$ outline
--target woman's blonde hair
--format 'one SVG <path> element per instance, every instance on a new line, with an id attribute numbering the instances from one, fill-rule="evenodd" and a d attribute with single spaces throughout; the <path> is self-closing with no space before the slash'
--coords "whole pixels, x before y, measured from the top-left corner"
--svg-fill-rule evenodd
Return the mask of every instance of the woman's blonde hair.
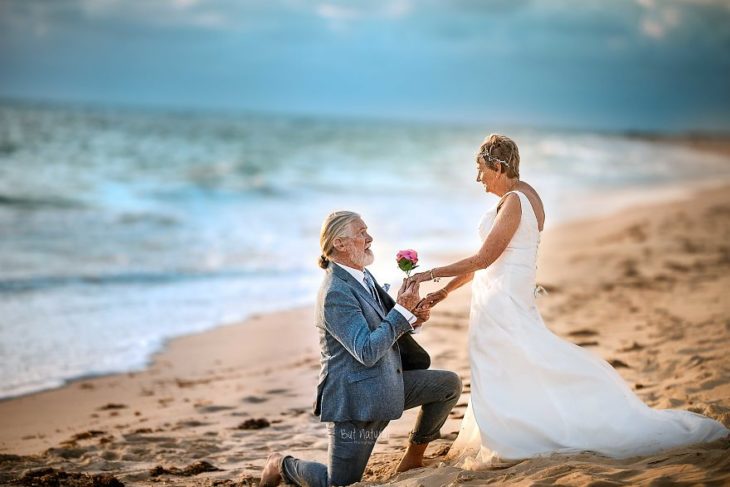
<path id="1" fill-rule="evenodd" d="M 503 135 L 497 134 L 490 134 L 482 144 L 476 157 L 478 163 L 481 156 L 489 167 L 496 170 L 498 165 L 504 166 L 507 176 L 511 178 L 519 178 L 519 169 L 520 159 L 518 147 L 513 140 Z"/>
<path id="2" fill-rule="evenodd" d="M 318 262 L 319 267 L 326 269 L 329 265 L 331 255 L 334 249 L 334 240 L 339 237 L 351 236 L 350 224 L 357 219 L 362 217 L 358 214 L 351 211 L 336 211 L 327 216 L 322 225 L 320 235 L 320 241 L 321 255 Z"/>

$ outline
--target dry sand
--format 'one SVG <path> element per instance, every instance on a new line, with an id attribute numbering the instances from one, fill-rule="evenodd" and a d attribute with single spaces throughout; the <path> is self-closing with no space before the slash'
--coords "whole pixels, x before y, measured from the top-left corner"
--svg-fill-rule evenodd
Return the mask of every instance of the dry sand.
<path id="1" fill-rule="evenodd" d="M 25 485 L 51 485 L 55 478 L 72 485 L 204 485 L 255 485 L 266 455 L 275 450 L 322 461 L 326 456 L 325 425 L 310 413 L 318 368 L 318 345 L 310 307 L 263 316 L 198 335 L 177 339 L 143 372 L 76 381 L 60 389 L 0 402 L 0 485 L 24 476 Z M 687 409 L 705 414 L 730 425 L 730 217 L 730 187 L 705 190 L 684 200 L 633 208 L 618 215 L 564 225 L 544 233 L 537 280 L 551 293 L 538 301 L 547 325 L 556 333 L 583 346 L 611 362 L 645 402 L 654 407 Z M 466 473 L 441 461 L 458 429 L 470 391 L 466 338 L 469 292 L 465 287 L 437 308 L 418 339 L 433 357 L 433 367 L 458 371 L 466 384 L 465 392 L 442 431 L 445 437 L 429 446 L 430 466 L 395 476 L 390 475 L 401 454 L 417 411 L 411 410 L 385 430 L 370 461 L 363 485 L 437 486 L 454 484 L 569 485 L 730 484 L 730 440 L 685 447 L 653 456 L 619 461 L 588 455 L 527 460 L 508 468 Z"/>

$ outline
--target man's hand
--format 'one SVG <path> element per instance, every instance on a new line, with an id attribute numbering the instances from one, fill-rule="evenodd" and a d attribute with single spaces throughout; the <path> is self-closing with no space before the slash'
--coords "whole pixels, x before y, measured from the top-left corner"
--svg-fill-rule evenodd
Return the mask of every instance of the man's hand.
<path id="1" fill-rule="evenodd" d="M 427 304 L 425 299 L 422 299 L 418 304 L 412 313 L 417 317 L 417 321 L 414 323 L 413 327 L 419 326 L 430 319 L 430 308 Z"/>
<path id="2" fill-rule="evenodd" d="M 417 282 L 404 279 L 401 287 L 398 293 L 397 302 L 399 304 L 415 314 L 414 311 L 420 300 L 419 291 L 419 283 Z"/>

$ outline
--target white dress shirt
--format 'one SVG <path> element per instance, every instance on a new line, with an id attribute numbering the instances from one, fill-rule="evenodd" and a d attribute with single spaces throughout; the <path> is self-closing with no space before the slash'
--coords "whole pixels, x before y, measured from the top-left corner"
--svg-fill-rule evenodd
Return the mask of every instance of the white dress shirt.
<path id="1" fill-rule="evenodd" d="M 364 280 L 365 275 L 363 271 L 341 264 L 334 262 L 335 264 L 339 266 L 346 271 L 356 279 L 363 287 L 369 293 L 371 292 Z M 397 310 L 412 326 L 417 320 L 417 317 L 402 305 L 396 303 L 393 309 Z"/>

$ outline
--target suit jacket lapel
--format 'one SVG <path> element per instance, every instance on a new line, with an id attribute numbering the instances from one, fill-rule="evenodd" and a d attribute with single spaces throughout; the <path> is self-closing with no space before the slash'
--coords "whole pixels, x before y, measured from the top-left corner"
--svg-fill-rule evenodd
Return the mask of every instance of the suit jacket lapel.
<path id="1" fill-rule="evenodd" d="M 376 290 L 384 307 L 386 313 L 390 311 L 394 306 L 395 302 L 391 296 L 385 292 L 385 291 L 379 284 L 373 275 L 373 274 L 368 271 L 366 271 L 373 281 L 375 285 Z"/>
<path id="2" fill-rule="evenodd" d="M 381 318 L 385 318 L 385 313 L 381 306 L 369 292 L 349 273 L 334 263 L 331 263 L 328 268 L 333 274 L 347 283 L 369 303 L 373 309 L 375 309 Z M 376 290 L 380 287 L 376 285 Z"/>

